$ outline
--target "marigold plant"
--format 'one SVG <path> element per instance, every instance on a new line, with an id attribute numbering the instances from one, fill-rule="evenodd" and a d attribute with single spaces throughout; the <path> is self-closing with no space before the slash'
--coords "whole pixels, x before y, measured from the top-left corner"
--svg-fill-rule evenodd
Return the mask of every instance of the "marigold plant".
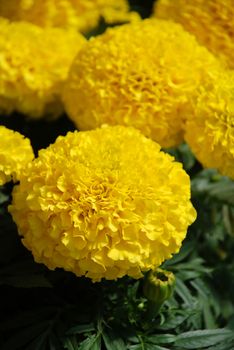
<path id="1" fill-rule="evenodd" d="M 51 269 L 61 267 L 80 276 L 84 275 L 98 282 L 103 278 L 114 279 L 127 275 L 136 278 L 142 277 L 142 272 L 159 265 L 178 251 L 185 236 L 189 225 L 195 220 L 196 214 L 190 200 L 190 180 L 180 163 L 174 162 L 172 157 L 160 151 L 160 146 L 144 136 L 137 130 L 120 126 L 106 127 L 92 131 L 68 133 L 65 137 L 60 136 L 53 145 L 39 152 L 39 157 L 30 164 L 21 177 L 20 185 L 16 186 L 13 195 L 13 203 L 10 210 L 21 234 L 23 243 L 32 253 L 37 262 L 42 262 Z"/>
<path id="2" fill-rule="evenodd" d="M 197 101 L 197 107 L 198 113 L 196 113 L 195 117 L 187 121 L 185 129 L 185 139 L 191 148 L 198 160 L 207 168 L 216 168 L 224 175 L 226 175 L 234 179 L 234 75 L 231 71 L 226 74 L 220 76 L 217 83 L 209 87 L 210 88 L 208 92 L 201 89 L 201 92 Z"/>
<path id="3" fill-rule="evenodd" d="M 111 125 L 119 124 L 129 126 L 133 126 L 140 130 L 147 136 L 158 142 L 164 147 L 170 147 L 179 144 L 183 139 L 183 125 L 184 119 L 194 115 L 193 101 L 196 97 L 198 88 L 213 78 L 215 72 L 221 69 L 219 61 L 205 48 L 199 45 L 194 37 L 185 31 L 180 25 L 161 20 L 150 19 L 137 23 L 124 25 L 110 29 L 102 35 L 90 40 L 78 54 L 71 68 L 64 91 L 63 98 L 67 113 L 81 131 L 95 128 L 105 123 Z"/>
<path id="4" fill-rule="evenodd" d="M 22 169 L 34 158 L 34 154 L 30 142 L 30 140 L 19 133 L 9 129 L 3 126 L 0 126 L 0 187 L 11 180 L 15 181 L 19 180 Z"/>
<path id="5" fill-rule="evenodd" d="M 198 41 L 205 46 L 216 55 L 231 68 L 234 68 L 234 24 L 233 20 L 234 16 L 233 0 L 195 0 L 191 1 L 183 0 L 160 0 L 155 3 L 154 13 L 158 18 L 171 19 L 183 25 L 185 29 L 195 35 Z"/>
<path id="6" fill-rule="evenodd" d="M 87 32 L 97 26 L 101 18 L 104 18 L 107 23 L 124 22 L 138 19 L 140 16 L 133 12 L 129 12 L 128 0 L 42 0 L 44 1 L 38 0 L 0 0 L 0 15 L 8 18 L 12 20 L 22 20 L 31 22 L 43 27 L 47 26 L 73 28 L 77 29 L 84 32 Z"/>
<path id="7" fill-rule="evenodd" d="M 10 22 L 4 19 L 0 19 L 0 50 L 1 54 L 0 67 L 0 114 L 9 113 L 15 110 L 37 119 L 45 114 L 59 115 L 63 109 L 60 97 L 61 90 L 71 64 L 74 57 L 86 40 L 81 34 L 75 32 L 57 28 L 50 28 L 44 29 L 30 23 L 24 22 Z"/>

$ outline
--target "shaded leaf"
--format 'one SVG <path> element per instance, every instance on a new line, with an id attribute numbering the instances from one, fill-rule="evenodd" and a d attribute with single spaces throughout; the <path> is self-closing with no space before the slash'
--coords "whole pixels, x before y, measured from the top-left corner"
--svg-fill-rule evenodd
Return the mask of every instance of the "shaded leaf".
<path id="1" fill-rule="evenodd" d="M 167 344 L 174 343 L 176 339 L 176 336 L 172 334 L 163 334 L 159 335 L 149 336 L 147 338 L 147 342 L 152 343 L 157 345 L 160 344 Z"/>
<path id="2" fill-rule="evenodd" d="M 116 335 L 112 332 L 108 332 L 107 334 L 106 332 L 102 334 L 104 342 L 105 345 L 107 350 L 125 350 L 126 348 L 126 346 L 124 342 L 120 337 Z"/>
<path id="3" fill-rule="evenodd" d="M 207 330 L 200 330 L 183 333 L 177 336 L 175 343 L 176 346 L 181 348 L 188 349 L 194 349 L 196 350 L 203 347 L 207 347 L 212 346 L 225 341 L 230 340 L 230 338 L 234 338 L 234 335 L 232 331 L 224 328 L 223 329 Z"/>
<path id="4" fill-rule="evenodd" d="M 91 323 L 87 324 L 84 324 L 75 326 L 69 329 L 67 332 L 68 336 L 70 334 L 78 334 L 90 332 L 93 332 L 95 329 L 94 325 Z"/>
<path id="5" fill-rule="evenodd" d="M 93 335 L 84 340 L 81 344 L 79 348 L 79 350 L 100 350 L 101 348 L 101 338 L 100 334 L 96 335 Z"/>

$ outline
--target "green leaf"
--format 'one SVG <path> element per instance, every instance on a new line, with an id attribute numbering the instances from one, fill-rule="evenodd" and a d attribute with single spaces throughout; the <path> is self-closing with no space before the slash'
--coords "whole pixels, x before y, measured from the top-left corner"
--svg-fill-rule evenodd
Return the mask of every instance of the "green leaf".
<path id="1" fill-rule="evenodd" d="M 81 344 L 79 348 L 79 350 L 101 350 L 101 338 L 100 334 L 96 334 L 98 335 L 93 335 L 84 340 Z"/>
<path id="2" fill-rule="evenodd" d="M 176 339 L 176 336 L 171 334 L 162 334 L 160 335 L 156 335 L 147 337 L 147 342 L 158 345 L 159 344 L 167 344 L 174 343 Z"/>
<path id="3" fill-rule="evenodd" d="M 133 345 L 127 348 L 130 350 L 170 350 L 170 349 L 156 345 L 152 344 L 144 344 L 146 343 L 142 344 Z"/>
<path id="4" fill-rule="evenodd" d="M 65 333 L 69 335 L 70 334 L 79 334 L 91 332 L 95 331 L 95 328 L 93 324 L 91 323 L 87 324 L 84 324 L 75 326 L 69 329 L 69 330 Z"/>
<path id="5" fill-rule="evenodd" d="M 78 346 L 74 345 L 73 340 L 72 342 L 71 338 L 66 338 L 64 341 L 64 345 L 65 349 L 70 350 L 78 350 Z"/>
<path id="6" fill-rule="evenodd" d="M 184 281 L 195 279 L 202 276 L 203 274 L 203 273 L 199 271 L 195 271 L 194 269 L 194 271 L 188 270 L 189 271 L 183 270 L 182 270 L 178 272 L 176 276 L 180 278 L 183 282 Z"/>
<path id="7" fill-rule="evenodd" d="M 213 346 L 207 350 L 233 350 L 234 348 L 234 341 L 231 342 L 227 342 L 220 344 L 216 345 L 218 346 Z"/>
<path id="8" fill-rule="evenodd" d="M 185 169 L 186 170 L 190 170 L 194 165 L 196 161 L 196 160 L 188 145 L 184 143 L 175 148 L 166 149 L 165 151 L 166 151 L 173 156 L 174 156 L 177 161 L 182 162 Z"/>
<path id="9" fill-rule="evenodd" d="M 221 176 L 214 171 L 210 170 L 203 170 L 192 182 L 192 191 L 195 196 L 201 194 L 205 194 L 216 199 L 221 202 L 234 206 L 234 182 L 228 178 Z"/>
<path id="10" fill-rule="evenodd" d="M 0 186 L 0 205 L 8 201 L 9 199 L 9 195 L 7 195 L 1 191 L 2 189 Z"/>
<path id="11" fill-rule="evenodd" d="M 126 348 L 126 346 L 124 342 L 119 336 L 114 334 L 113 332 L 107 332 L 109 333 L 104 332 L 102 336 L 103 336 L 104 343 L 106 347 L 107 350 L 125 350 Z"/>
<path id="12" fill-rule="evenodd" d="M 182 281 L 178 278 L 176 280 L 175 293 L 177 293 L 181 298 L 184 302 L 185 304 L 191 307 L 195 306 L 194 305 L 194 299 L 190 291 Z"/>
<path id="13" fill-rule="evenodd" d="M 170 315 L 163 324 L 157 327 L 157 329 L 164 330 L 168 330 L 173 329 L 173 330 L 177 327 L 181 325 L 190 315 L 188 313 L 184 313 L 186 314 L 180 315 L 172 314 L 170 318 Z"/>
<path id="14" fill-rule="evenodd" d="M 194 349 L 196 350 L 200 348 L 212 346 L 225 341 L 229 340 L 234 337 L 234 335 L 232 331 L 224 328 L 223 329 L 207 330 L 200 330 L 183 333 L 177 336 L 177 338 L 175 342 L 175 345 L 180 348 L 189 349 Z"/>
<path id="15" fill-rule="evenodd" d="M 217 328 L 217 325 L 215 319 L 215 315 L 216 317 L 220 315 L 220 311 L 219 300 L 218 301 L 214 294 L 213 296 L 212 290 L 208 287 L 210 286 L 201 279 L 199 277 L 198 279 L 191 281 L 190 284 L 197 290 L 199 298 L 198 299 L 203 313 L 205 324 L 205 328 L 209 329 L 213 329 Z"/>
<path id="16" fill-rule="evenodd" d="M 145 349 L 143 350 L 170 350 L 170 349 L 163 347 L 153 344 L 147 344 L 149 343 L 145 344 Z"/>
<path id="17" fill-rule="evenodd" d="M 234 237 L 234 208 L 227 205 L 223 205 L 222 212 L 223 216 L 223 220 L 224 224 L 225 227 L 230 236 Z"/>
<path id="18" fill-rule="evenodd" d="M 141 344 L 137 344 L 135 345 L 131 345 L 126 349 L 133 350 L 142 350 L 142 345 Z"/>

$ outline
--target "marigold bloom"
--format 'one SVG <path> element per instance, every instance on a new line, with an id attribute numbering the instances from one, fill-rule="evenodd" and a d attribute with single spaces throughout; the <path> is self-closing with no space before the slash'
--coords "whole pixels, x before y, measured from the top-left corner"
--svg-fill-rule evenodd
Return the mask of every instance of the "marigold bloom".
<path id="1" fill-rule="evenodd" d="M 10 210 L 22 236 L 23 244 L 32 252 L 36 262 L 42 262 L 52 269 L 60 267 L 73 272 L 78 276 L 86 276 L 97 282 L 102 278 L 114 279 L 127 275 L 136 278 L 141 277 L 143 271 L 159 265 L 178 251 L 185 236 L 188 226 L 194 221 L 196 214 L 190 200 L 190 180 L 180 163 L 174 162 L 172 157 L 160 151 L 160 146 L 144 136 L 137 130 L 120 126 L 106 127 L 92 131 L 68 133 L 65 137 L 59 137 L 54 144 L 39 152 L 39 157 L 32 162 L 21 178 L 20 185 L 16 186 L 13 195 L 13 203 Z"/>
<path id="2" fill-rule="evenodd" d="M 135 127 L 164 147 L 170 147 L 179 144 L 183 138 L 183 124 L 184 118 L 194 114 L 192 102 L 196 95 L 198 87 L 211 78 L 215 70 L 220 69 L 220 63 L 208 50 L 197 43 L 195 38 L 184 30 L 180 25 L 166 21 L 150 19 L 136 23 L 108 29 L 104 34 L 90 40 L 79 52 L 71 68 L 65 87 L 63 97 L 65 108 L 69 116 L 81 131 L 95 128 L 103 124 L 113 125 L 118 124 Z"/>
<path id="3" fill-rule="evenodd" d="M 191 1 L 185 0 L 160 0 L 155 3 L 154 14 L 159 18 L 170 19 L 182 24 L 186 30 L 194 34 L 199 42 L 207 47 L 212 52 L 220 58 L 231 68 L 234 68 L 234 21 L 233 23 L 234 13 L 233 0 L 195 0 Z"/>
<path id="4" fill-rule="evenodd" d="M 214 85 L 209 87 L 209 91 L 201 91 L 200 95 L 197 102 L 197 112 L 194 118 L 188 119 L 185 128 L 185 139 L 190 146 L 193 152 L 198 159 L 205 167 L 218 169 L 223 175 L 226 175 L 234 179 L 234 75 L 231 71 L 226 74 L 222 75 Z"/>
<path id="5" fill-rule="evenodd" d="M 3 126 L 0 126 L 0 187 L 11 180 L 15 181 L 19 180 L 22 169 L 34 158 L 34 154 L 29 140 L 19 133 L 9 129 Z"/>
<path id="6" fill-rule="evenodd" d="M 20 20 L 28 21 L 43 27 L 57 27 L 74 28 L 84 32 L 87 32 L 97 26 L 101 18 L 104 18 L 107 23 L 125 22 L 140 19 L 136 12 L 129 12 L 128 0 L 6 0 L 0 0 L 0 15 L 15 21 Z"/>
<path id="7" fill-rule="evenodd" d="M 63 110 L 60 95 L 62 87 L 73 59 L 77 52 L 86 41 L 82 35 L 74 31 L 70 31 L 57 28 L 52 28 L 44 29 L 27 22 L 17 22 L 11 23 L 4 19 L 0 19 L 0 53 L 1 57 L 0 62 L 0 114 L 9 113 L 15 110 L 35 118 L 39 118 L 44 114 L 59 115 Z"/>

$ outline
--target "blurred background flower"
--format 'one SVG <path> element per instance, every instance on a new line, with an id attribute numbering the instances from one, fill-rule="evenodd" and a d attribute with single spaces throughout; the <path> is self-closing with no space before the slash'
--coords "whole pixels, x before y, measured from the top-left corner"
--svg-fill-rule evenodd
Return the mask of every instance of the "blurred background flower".
<path id="1" fill-rule="evenodd" d="M 14 111 L 20 112 L 32 118 L 40 118 L 46 116 L 58 116 L 63 112 L 63 108 L 60 97 L 64 82 L 66 80 L 69 68 L 75 56 L 86 40 L 82 35 L 74 31 L 57 28 L 41 28 L 33 24 L 26 22 L 11 22 L 1 18 L 0 21 L 0 50 L 1 54 L 0 67 L 0 114 L 8 114 Z"/>
<path id="2" fill-rule="evenodd" d="M 79 52 L 71 68 L 65 87 L 63 97 L 66 111 L 68 115 L 80 130 L 86 130 L 95 128 L 103 124 L 133 126 L 141 131 L 145 135 L 151 138 L 164 147 L 171 147 L 179 144 L 183 141 L 185 120 L 191 118 L 200 113 L 196 105 L 196 101 L 200 88 L 204 87 L 204 95 L 209 89 L 209 85 L 218 82 L 218 77 L 223 74 L 224 69 L 220 62 L 204 47 L 198 44 L 194 36 L 184 30 L 181 25 L 163 20 L 148 19 L 134 24 L 128 24 L 108 30 L 103 34 L 91 39 Z"/>
<path id="3" fill-rule="evenodd" d="M 141 17 L 135 12 L 129 12 L 129 5 L 127 0 L 42 0 L 7 0 L 9 1 L 0 0 L 0 15 L 14 21 L 28 21 L 43 27 L 58 27 L 73 28 L 86 33 L 98 26 L 101 19 L 104 19 L 107 24 L 120 23 L 137 20 Z"/>
<path id="4" fill-rule="evenodd" d="M 17 132 L 10 130 L 3 126 L 0 126 L 0 186 L 12 180 L 15 182 L 19 180 L 22 169 L 34 158 L 34 154 L 30 142 L 30 140 Z"/>
<path id="5" fill-rule="evenodd" d="M 209 90 L 205 91 L 202 87 L 197 102 L 197 107 L 198 113 L 195 114 L 194 118 L 188 118 L 188 119 L 185 125 L 185 139 L 194 154 L 204 167 L 209 168 L 217 168 L 221 174 L 228 176 L 234 179 L 234 76 L 233 72 L 229 72 L 219 77 L 218 83 L 209 86 Z"/>
<path id="6" fill-rule="evenodd" d="M 222 60 L 229 68 L 234 69 L 234 43 L 233 39 L 234 35 L 234 9 L 232 0 L 195 0 L 191 1 L 183 0 L 159 0 L 155 2 L 154 11 L 154 16 L 161 18 L 175 21 L 182 24 L 187 31 L 195 35 L 199 43 L 205 46 Z"/>

